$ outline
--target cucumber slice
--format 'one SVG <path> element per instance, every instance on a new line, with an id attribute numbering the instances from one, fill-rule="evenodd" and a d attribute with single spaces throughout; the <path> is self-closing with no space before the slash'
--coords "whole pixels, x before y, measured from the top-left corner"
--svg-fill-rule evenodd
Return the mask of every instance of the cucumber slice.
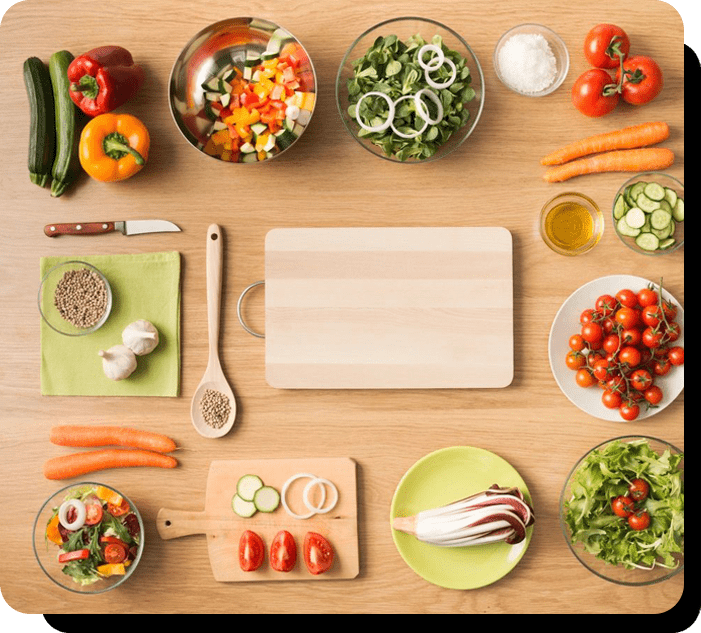
<path id="1" fill-rule="evenodd" d="M 653 251 L 657 250 L 660 244 L 660 241 L 658 237 L 652 233 L 641 233 L 635 240 L 636 244 L 642 249 L 648 251 Z"/>
<path id="2" fill-rule="evenodd" d="M 659 245 L 659 249 L 664 250 L 662 249 L 667 249 L 677 242 L 674 238 L 669 238 L 664 240 L 660 241 Z"/>
<path id="3" fill-rule="evenodd" d="M 660 206 L 659 209 L 669 212 L 671 215 L 673 208 L 666 199 L 659 201 Z"/>
<path id="4" fill-rule="evenodd" d="M 662 201 L 665 197 L 665 188 L 657 183 L 652 182 L 645 185 L 644 192 L 645 196 L 650 199 L 656 201 Z"/>
<path id="5" fill-rule="evenodd" d="M 627 212 L 625 216 L 625 221 L 628 226 L 634 229 L 642 228 L 645 223 L 646 218 L 646 214 L 640 209 L 634 207 Z"/>
<path id="6" fill-rule="evenodd" d="M 665 198 L 671 207 L 674 208 L 678 197 L 676 191 L 670 188 L 665 188 Z"/>
<path id="7" fill-rule="evenodd" d="M 232 507 L 234 512 L 239 516 L 243 518 L 249 518 L 255 514 L 257 510 L 255 505 L 252 501 L 248 501 L 244 500 L 236 493 L 232 499 Z"/>
<path id="8" fill-rule="evenodd" d="M 672 215 L 669 213 L 660 209 L 658 209 L 652 213 L 650 219 L 652 228 L 657 229 L 663 229 L 669 226 L 669 225 L 672 220 Z"/>
<path id="9" fill-rule="evenodd" d="M 270 486 L 264 486 L 256 491 L 253 502 L 257 510 L 262 512 L 269 513 L 277 509 L 280 502 L 280 494 L 276 489 Z"/>
<path id="10" fill-rule="evenodd" d="M 684 222 L 684 201 L 682 198 L 678 198 L 673 208 L 672 213 L 673 216 L 676 221 L 680 222 Z"/>
<path id="11" fill-rule="evenodd" d="M 628 206 L 625 199 L 624 194 L 619 194 L 616 199 L 613 210 L 614 219 L 618 220 L 625 215 L 628 209 Z"/>
<path id="12" fill-rule="evenodd" d="M 661 240 L 668 238 L 672 235 L 674 229 L 672 221 L 668 226 L 663 229 L 658 229 L 652 228 L 648 231 L 654 234 Z"/>
<path id="13" fill-rule="evenodd" d="M 630 192 L 630 196 L 633 201 L 637 200 L 637 197 L 644 192 L 644 188 L 647 183 L 643 181 L 638 181 L 640 182 L 634 183 L 631 187 Z"/>
<path id="14" fill-rule="evenodd" d="M 256 475 L 247 474 L 243 476 L 238 480 L 237 487 L 237 495 L 244 501 L 252 502 L 257 491 L 264 486 L 263 481 Z"/>
<path id="15" fill-rule="evenodd" d="M 638 195 L 636 199 L 636 206 L 646 212 L 650 213 L 657 209 L 659 209 L 660 205 L 659 201 L 653 200 L 649 198 L 643 193 Z"/>
<path id="16" fill-rule="evenodd" d="M 617 226 L 617 231 L 622 235 L 630 237 L 637 237 L 641 232 L 641 228 L 633 228 L 628 225 L 625 220 L 625 216 L 618 221 Z"/>

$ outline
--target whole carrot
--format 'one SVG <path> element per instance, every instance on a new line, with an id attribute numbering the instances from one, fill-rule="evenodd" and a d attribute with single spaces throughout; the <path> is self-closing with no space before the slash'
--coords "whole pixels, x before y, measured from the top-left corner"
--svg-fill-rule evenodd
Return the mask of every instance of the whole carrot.
<path id="1" fill-rule="evenodd" d="M 573 161 L 548 169 L 542 177 L 548 182 L 561 182 L 577 176 L 596 173 L 621 171 L 626 172 L 640 172 L 662 170 L 673 164 L 674 160 L 674 154 L 671 150 L 663 148 L 643 148 L 612 151 Z"/>
<path id="2" fill-rule="evenodd" d="M 656 144 L 665 140 L 669 137 L 669 125 L 664 122 L 649 122 L 646 123 L 588 137 L 569 144 L 549 154 L 540 160 L 542 165 L 557 165 L 595 153 L 623 149 L 638 148 Z"/>
<path id="3" fill-rule="evenodd" d="M 118 426 L 96 426 L 63 425 L 51 427 L 50 441 L 57 445 L 79 447 L 117 446 L 145 449 L 165 453 L 171 452 L 177 448 L 175 442 L 170 438 L 164 435 L 136 429 Z"/>
<path id="4" fill-rule="evenodd" d="M 155 452 L 138 449 L 104 449 L 100 450 L 89 451 L 61 456 L 47 460 L 44 465 L 44 474 L 47 479 L 57 480 L 75 477 L 99 470 L 127 467 L 147 467 L 174 468 L 178 463 L 176 459 L 170 456 Z"/>

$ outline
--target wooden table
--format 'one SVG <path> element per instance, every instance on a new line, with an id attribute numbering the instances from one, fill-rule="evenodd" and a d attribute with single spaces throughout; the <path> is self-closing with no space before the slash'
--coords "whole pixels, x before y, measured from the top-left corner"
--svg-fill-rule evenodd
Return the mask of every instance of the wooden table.
<path id="1" fill-rule="evenodd" d="M 547 359 L 547 339 L 552 319 L 565 298 L 583 283 L 608 274 L 634 274 L 658 281 L 684 302 L 684 250 L 659 259 L 636 255 L 620 243 L 609 221 L 600 244 L 588 255 L 568 259 L 551 252 L 538 237 L 540 207 L 555 193 L 573 189 L 593 197 L 606 212 L 625 174 L 595 175 L 553 186 L 541 180 L 540 156 L 576 138 L 645 121 L 666 120 L 672 128 L 668 146 L 678 156 L 669 173 L 682 178 L 684 165 L 683 24 L 674 8 L 655 0 L 627 3 L 532 1 L 447 4 L 438 0 L 369 2 L 288 3 L 252 2 L 248 13 L 279 22 L 301 39 L 315 63 L 320 89 L 316 113 L 308 131 L 286 156 L 257 169 L 217 163 L 190 148 L 172 123 L 167 96 L 169 71 L 182 46 L 203 26 L 231 15 L 221 3 L 132 0 L 113 3 L 26 0 L 9 9 L 0 26 L 1 194 L 4 221 L 0 235 L 2 364 L 0 371 L 0 467 L 4 561 L 0 573 L 3 598 L 16 610 L 35 613 L 132 612 L 614 613 L 627 603 L 644 613 L 666 612 L 681 599 L 685 575 L 642 589 L 619 587 L 594 577 L 570 554 L 558 524 L 558 497 L 567 473 L 578 458 L 597 443 L 627 433 L 645 433 L 684 446 L 683 396 L 652 419 L 627 425 L 601 421 L 570 405 L 555 383 Z M 263 342 L 245 333 L 236 320 L 236 300 L 245 286 L 264 277 L 264 236 L 272 228 L 306 226 L 492 226 L 505 226 L 514 235 L 515 313 L 515 379 L 508 388 L 496 390 L 326 391 L 280 391 L 265 384 Z M 182 377 L 180 398 L 158 399 L 41 397 L 39 393 L 39 317 L 36 306 L 40 256 L 146 252 L 178 249 L 183 258 Z M 306 583 L 216 583 L 211 574 L 204 536 L 161 542 L 154 521 L 160 506 L 202 508 L 209 464 L 214 459 L 349 456 L 358 461 L 360 576 L 350 581 Z M 417 14 L 442 21 L 465 36 L 481 61 L 486 81 L 486 105 L 477 129 L 467 143 L 443 160 L 412 168 L 381 161 L 359 148 L 340 122 L 334 98 L 335 73 L 348 45 L 366 28 L 390 16 Z M 58 451 L 48 440 L 49 427 L 56 422 L 122 424 L 167 433 L 181 445 L 180 467 L 173 471 L 133 470 L 107 471 L 99 477 L 135 498 L 146 521 L 147 549 L 136 575 L 115 593 L 83 598 L 54 586 L 37 567 L 29 540 L 36 509 L 59 485 L 42 477 L 42 463 Z M 455 444 L 489 449 L 510 462 L 529 484 L 537 514 L 533 540 L 521 563 L 497 584 L 473 591 L 449 591 L 425 582 L 404 564 L 393 544 L 388 519 L 393 490 L 406 470 L 426 453 Z M 127 110 L 144 120 L 152 135 L 152 152 L 146 169 L 128 182 L 108 186 L 83 177 L 63 198 L 55 199 L 28 182 L 26 163 L 28 112 L 21 63 L 32 54 L 45 59 L 62 48 L 78 53 L 111 42 L 129 48 L 146 69 L 146 84 Z M 635 52 L 655 57 L 665 72 L 665 90 L 653 103 L 638 109 L 624 106 L 604 119 L 590 120 L 574 110 L 568 94 L 575 79 L 588 67 L 580 49 L 589 27 L 604 21 L 620 24 L 630 33 Z M 190 399 L 206 365 L 205 235 L 209 223 L 220 223 L 226 235 L 221 354 L 239 401 L 236 428 L 223 440 L 207 440 L 195 433 L 189 418 Z M 562 35 L 571 53 L 571 69 L 563 86 L 549 98 L 529 99 L 512 94 L 497 81 L 492 62 L 494 44 L 507 27 L 530 20 L 544 23 Z M 41 230 L 46 222 L 164 217 L 182 226 L 183 232 L 142 237 L 46 238 Z M 252 328 L 262 330 L 263 291 L 250 294 L 247 318 Z"/>

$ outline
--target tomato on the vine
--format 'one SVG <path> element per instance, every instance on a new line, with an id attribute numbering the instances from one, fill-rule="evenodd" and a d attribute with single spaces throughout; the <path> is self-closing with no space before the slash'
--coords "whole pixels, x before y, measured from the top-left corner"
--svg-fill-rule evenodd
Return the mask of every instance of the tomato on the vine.
<path id="1" fill-rule="evenodd" d="M 650 487 L 648 483 L 644 480 L 640 478 L 636 478 L 631 481 L 628 489 L 629 491 L 629 495 L 633 500 L 638 501 L 642 501 L 648 497 Z"/>
<path id="2" fill-rule="evenodd" d="M 614 334 L 610 334 L 604 338 L 602 347 L 607 353 L 612 354 L 619 350 L 621 346 L 621 339 L 618 335 Z"/>
<path id="3" fill-rule="evenodd" d="M 583 338 L 582 338 L 580 334 L 575 334 L 570 337 L 569 342 L 569 346 L 571 350 L 576 351 L 582 351 L 585 346 L 585 342 Z"/>
<path id="4" fill-rule="evenodd" d="M 639 511 L 631 514 L 628 518 L 628 523 L 631 529 L 638 531 L 646 529 L 650 524 L 650 516 L 648 512 L 644 511 Z"/>
<path id="5" fill-rule="evenodd" d="M 573 370 L 576 370 L 586 365 L 586 358 L 581 352 L 570 350 L 566 356 L 566 363 L 567 367 Z"/>
<path id="6" fill-rule="evenodd" d="M 607 316 L 614 313 L 617 306 L 616 298 L 608 294 L 600 295 L 595 304 L 596 311 L 600 313 L 603 316 Z"/>
<path id="7" fill-rule="evenodd" d="M 584 325 L 593 321 L 597 319 L 600 316 L 592 309 L 585 309 L 580 316 L 580 324 Z"/>
<path id="8" fill-rule="evenodd" d="M 571 96 L 574 106 L 583 114 L 590 117 L 601 117 L 613 111 L 618 104 L 620 96 L 615 82 L 606 70 L 595 68 L 584 72 L 575 82 L 572 88 Z"/>
<path id="9" fill-rule="evenodd" d="M 652 367 L 654 374 L 658 376 L 665 376 L 671 371 L 672 365 L 668 358 L 664 357 L 665 358 L 659 358 L 654 361 Z"/>
<path id="10" fill-rule="evenodd" d="M 635 420 L 639 415 L 640 411 L 640 407 L 638 405 L 631 402 L 624 402 L 619 409 L 619 413 L 624 420 L 629 421 Z"/>
<path id="11" fill-rule="evenodd" d="M 670 321 L 665 329 L 664 336 L 665 340 L 669 342 L 674 342 L 680 337 L 681 333 L 681 328 L 676 321 Z"/>
<path id="12" fill-rule="evenodd" d="M 626 363 L 630 367 L 636 367 L 640 364 L 641 360 L 641 354 L 637 348 L 631 346 L 627 346 L 622 348 L 619 354 L 619 359 L 621 363 Z"/>
<path id="13" fill-rule="evenodd" d="M 610 364 L 608 360 L 604 359 L 600 359 L 595 362 L 592 368 L 592 373 L 597 380 L 601 381 L 605 381 L 610 377 L 609 366 Z"/>
<path id="14" fill-rule="evenodd" d="M 642 336 L 642 340 L 643 344 L 649 348 L 655 348 L 659 347 L 662 342 L 664 332 L 657 328 L 651 327 L 647 327 L 643 332 Z"/>
<path id="15" fill-rule="evenodd" d="M 586 342 L 591 343 L 603 340 L 603 330 L 601 326 L 597 323 L 592 321 L 592 322 L 587 323 L 582 326 L 581 335 Z"/>
<path id="16" fill-rule="evenodd" d="M 628 104 L 639 105 L 648 103 L 658 96 L 662 89 L 664 84 L 662 71 L 659 66 L 651 57 L 643 56 L 631 56 L 623 62 L 623 79 L 621 89 L 621 96 Z M 621 83 L 621 67 L 616 71 L 616 83 Z"/>
<path id="17" fill-rule="evenodd" d="M 585 39 L 584 50 L 585 56 L 591 65 L 597 68 L 613 69 L 619 66 L 621 57 L 626 60 L 630 49 L 630 42 L 628 36 L 622 28 L 612 24 L 599 24 L 590 30 Z"/>
<path id="18" fill-rule="evenodd" d="M 658 304 L 658 293 L 650 288 L 644 288 L 638 292 L 637 299 L 639 305 L 644 308 L 649 305 Z"/>
<path id="19" fill-rule="evenodd" d="M 649 371 L 642 369 L 638 369 L 632 373 L 630 378 L 630 382 L 634 389 L 640 391 L 644 391 L 652 385 L 653 379 Z"/>
<path id="20" fill-rule="evenodd" d="M 575 378 L 577 385 L 581 387 L 586 388 L 590 387 L 596 383 L 597 381 L 589 370 L 585 368 L 582 368 L 577 371 Z"/>
<path id="21" fill-rule="evenodd" d="M 669 348 L 667 356 L 668 359 L 671 364 L 677 366 L 684 364 L 684 351 L 683 347 L 675 346 L 676 347 Z"/>
<path id="22" fill-rule="evenodd" d="M 622 403 L 622 396 L 617 392 L 613 392 L 605 388 L 602 395 L 602 402 L 604 406 L 610 409 L 614 409 L 619 408 Z"/>
<path id="23" fill-rule="evenodd" d="M 638 298 L 636 293 L 629 289 L 621 289 L 615 296 L 618 301 L 622 306 L 630 308 L 635 308 L 638 304 Z"/>
<path id="24" fill-rule="evenodd" d="M 656 385 L 653 385 L 644 391 L 644 397 L 647 402 L 653 405 L 657 405 L 661 401 L 663 397 L 663 393 L 660 387 Z"/>
<path id="25" fill-rule="evenodd" d="M 626 306 L 624 306 L 616 311 L 615 316 L 615 321 L 625 329 L 634 328 L 639 322 L 639 313 L 636 309 Z"/>
<path id="26" fill-rule="evenodd" d="M 633 346 L 638 346 L 642 341 L 642 333 L 639 329 L 635 328 L 627 328 L 622 331 L 620 335 L 621 342 L 626 345 Z"/>
<path id="27" fill-rule="evenodd" d="M 643 308 L 641 312 L 641 316 L 642 320 L 646 325 L 654 327 L 658 325 L 662 319 L 662 309 L 656 304 L 648 305 Z"/>
<path id="28" fill-rule="evenodd" d="M 629 517 L 634 512 L 635 506 L 633 499 L 625 495 L 621 495 L 613 499 L 612 504 L 612 509 L 615 514 L 620 517 L 625 518 Z"/>

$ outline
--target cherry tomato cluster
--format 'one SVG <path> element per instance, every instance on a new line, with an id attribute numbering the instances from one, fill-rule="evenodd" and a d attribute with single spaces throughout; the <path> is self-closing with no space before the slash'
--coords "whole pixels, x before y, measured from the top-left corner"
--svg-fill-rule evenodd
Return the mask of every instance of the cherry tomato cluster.
<path id="1" fill-rule="evenodd" d="M 640 105 L 650 102 L 660 93 L 663 87 L 663 76 L 659 65 L 650 57 L 638 55 L 629 56 L 630 41 L 628 36 L 622 28 L 611 24 L 599 24 L 589 31 L 585 39 L 584 49 L 585 57 L 594 68 L 583 73 L 576 81 L 572 89 L 572 101 L 576 108 L 585 115 L 592 117 L 600 117 L 614 110 L 617 106 L 621 98 L 629 104 Z M 615 80 L 608 72 L 616 68 Z"/>
<path id="2" fill-rule="evenodd" d="M 605 407 L 618 410 L 623 420 L 634 420 L 639 416 L 641 404 L 649 408 L 657 406 L 663 398 L 663 392 L 656 379 L 669 373 L 673 367 L 684 364 L 684 348 L 675 344 L 681 334 L 681 328 L 676 319 L 678 307 L 662 297 L 661 293 L 651 286 L 636 292 L 624 288 L 614 295 L 604 294 L 597 299 L 594 307 L 585 309 L 580 316 L 581 331 L 570 337 L 566 365 L 576 372 L 576 383 L 585 389 L 597 384 L 602 390 L 602 401 Z"/>
<path id="3" fill-rule="evenodd" d="M 649 491 L 649 484 L 643 479 L 636 478 L 631 481 L 629 487 L 627 495 L 620 495 L 612 500 L 612 511 L 618 516 L 626 519 L 630 528 L 637 531 L 646 529 L 650 523 L 650 516 L 648 512 L 638 505 L 648 497 Z"/>

